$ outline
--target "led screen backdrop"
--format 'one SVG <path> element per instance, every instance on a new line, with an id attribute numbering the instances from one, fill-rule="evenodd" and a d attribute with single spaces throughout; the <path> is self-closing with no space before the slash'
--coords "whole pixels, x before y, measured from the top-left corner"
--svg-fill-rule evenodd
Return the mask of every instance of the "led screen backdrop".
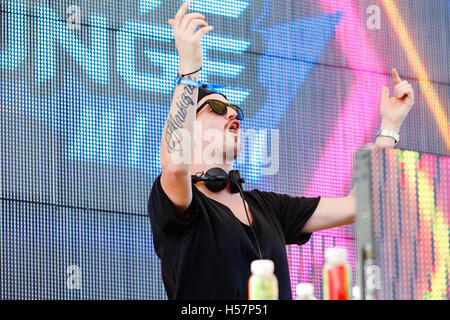
<path id="1" fill-rule="evenodd" d="M 169 105 L 179 62 L 171 29 L 166 20 L 173 16 L 182 2 L 177 0 L 89 1 L 23 1 L 1 0 L 0 32 L 1 182 L 0 250 L 1 298 L 72 299 L 166 299 L 160 275 L 160 265 L 154 251 L 146 206 L 152 182 L 160 172 L 159 151 L 160 137 Z M 242 124 L 244 132 L 251 132 L 235 165 L 244 174 L 246 190 L 257 189 L 306 196 L 340 197 L 348 194 L 352 186 L 353 152 L 373 140 L 380 123 L 379 106 L 382 85 L 393 85 L 389 71 L 394 66 L 415 88 L 416 103 L 401 128 L 399 148 L 445 155 L 450 154 L 449 115 L 448 31 L 449 6 L 447 1 L 380 1 L 302 1 L 192 0 L 191 10 L 204 13 L 215 30 L 203 38 L 204 61 L 200 81 L 226 85 L 221 91 L 234 103 L 241 105 L 247 115 Z M 355 282 L 356 278 L 355 227 L 347 226 L 316 233 L 304 246 L 288 246 L 292 288 L 299 282 L 313 282 L 317 298 L 321 296 L 320 282 L 325 249 L 334 245 L 347 248 Z"/>
<path id="2" fill-rule="evenodd" d="M 355 161 L 355 175 L 358 189 L 356 193 L 358 205 L 357 234 L 357 246 L 360 259 L 358 264 L 359 282 L 365 287 L 378 289 L 378 299 L 398 299 L 402 300 L 421 299 L 441 299 L 446 300 L 450 299 L 449 273 L 450 251 L 449 247 L 450 187 L 450 157 L 397 149 L 380 149 L 372 151 L 364 150 L 357 153 Z M 379 272 L 374 272 L 369 269 L 363 270 L 363 247 L 370 243 L 375 251 L 375 259 Z"/>

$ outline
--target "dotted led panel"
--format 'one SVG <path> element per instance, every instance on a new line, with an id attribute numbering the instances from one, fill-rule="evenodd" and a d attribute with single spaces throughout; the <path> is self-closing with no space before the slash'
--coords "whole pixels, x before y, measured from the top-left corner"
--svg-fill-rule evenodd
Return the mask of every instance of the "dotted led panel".
<path id="1" fill-rule="evenodd" d="M 373 242 L 376 263 L 379 268 L 379 281 L 371 281 L 376 278 L 366 275 L 364 283 L 378 288 L 378 299 L 397 299 L 402 300 L 421 299 L 449 299 L 449 270 L 450 252 L 449 248 L 450 186 L 450 157 L 407 150 L 388 149 L 372 151 L 365 165 L 370 167 L 370 176 L 359 175 L 362 183 L 370 184 L 371 227 L 361 225 L 357 235 L 359 248 L 367 242 Z M 366 224 L 363 211 L 359 215 L 362 224 Z M 371 240 L 367 240 L 368 232 L 372 233 Z M 366 201 L 364 197 L 357 201 Z M 365 205 L 360 203 L 361 208 Z"/>
<path id="2" fill-rule="evenodd" d="M 162 131 L 171 101 L 179 60 L 170 26 L 166 23 L 182 4 L 182 0 L 73 0 L 69 1 L 1 0 L 0 5 L 0 154 L 1 163 L 0 268 L 2 275 L 0 298 L 121 299 L 166 299 L 158 260 L 152 248 L 152 236 L 147 214 L 147 202 L 151 186 L 161 169 L 159 150 Z M 348 194 L 352 186 L 353 152 L 369 142 L 374 142 L 379 123 L 379 101 L 382 85 L 393 85 L 388 71 L 394 66 L 414 86 L 416 103 L 402 126 L 399 148 L 448 155 L 449 74 L 442 66 L 448 64 L 448 2 L 420 0 L 408 3 L 383 0 L 228 1 L 191 0 L 191 10 L 203 13 L 215 30 L 202 39 L 203 61 L 200 81 L 226 85 L 222 90 L 232 103 L 241 105 L 246 116 L 241 129 L 250 132 L 235 166 L 245 178 L 245 188 L 307 196 L 340 197 Z M 321 298 L 321 276 L 326 248 L 337 245 L 347 249 L 355 283 L 357 269 L 354 225 L 316 232 L 306 245 L 287 247 L 293 293 L 298 282 L 314 283 L 316 297 Z M 74 275 L 81 271 L 82 287 L 74 286 Z M 270 150 L 271 139 L 277 140 L 278 150 Z M 407 35 L 401 32 L 400 23 L 406 25 Z M 134 260 L 139 260 L 138 270 L 131 267 Z M 267 166 L 271 174 L 263 173 Z"/>

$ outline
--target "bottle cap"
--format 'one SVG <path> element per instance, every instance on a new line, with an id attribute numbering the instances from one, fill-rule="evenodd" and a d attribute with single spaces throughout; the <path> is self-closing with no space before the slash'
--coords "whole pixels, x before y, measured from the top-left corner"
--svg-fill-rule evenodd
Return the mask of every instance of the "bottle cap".
<path id="1" fill-rule="evenodd" d="M 264 259 L 260 259 L 258 260 L 254 260 L 251 264 L 251 272 L 258 275 L 268 274 L 272 274 L 274 271 L 274 264 L 272 260 Z"/>
<path id="2" fill-rule="evenodd" d="M 344 248 L 332 247 L 334 248 L 330 248 L 326 249 L 325 253 L 326 261 L 327 262 L 331 264 L 345 264 L 347 259 L 347 253 L 345 248 Z"/>
<path id="3" fill-rule="evenodd" d="M 352 289 L 352 300 L 361 300 L 361 295 L 359 286 L 354 286 Z"/>
<path id="4" fill-rule="evenodd" d="M 299 283 L 296 288 L 297 297 L 298 296 L 303 296 L 301 297 L 308 296 L 313 296 L 314 290 L 314 288 L 312 284 L 310 283 Z"/>
<path id="5" fill-rule="evenodd" d="M 374 259 L 375 257 L 375 252 L 373 247 L 371 243 L 368 243 L 363 246 L 363 258 L 366 259 Z"/>

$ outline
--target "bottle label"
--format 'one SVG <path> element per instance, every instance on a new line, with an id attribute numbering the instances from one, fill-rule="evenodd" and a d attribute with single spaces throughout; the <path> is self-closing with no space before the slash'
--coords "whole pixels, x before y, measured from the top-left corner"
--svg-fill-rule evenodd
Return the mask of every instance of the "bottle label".
<path id="1" fill-rule="evenodd" d="M 334 266 L 325 266 L 324 271 L 323 279 L 324 283 L 324 300 L 350 300 L 350 280 L 349 273 L 348 269 L 346 265 L 336 265 Z"/>
<path id="2" fill-rule="evenodd" d="M 249 300 L 278 300 L 278 286 L 276 278 L 272 277 L 262 277 L 252 276 L 249 281 Z"/>

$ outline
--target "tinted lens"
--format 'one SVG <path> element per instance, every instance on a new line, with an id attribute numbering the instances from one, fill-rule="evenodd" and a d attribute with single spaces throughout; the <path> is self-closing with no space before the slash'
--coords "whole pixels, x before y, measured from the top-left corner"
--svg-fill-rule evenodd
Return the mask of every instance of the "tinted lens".
<path id="1" fill-rule="evenodd" d="M 216 100 L 209 100 L 208 103 L 211 106 L 212 110 L 218 114 L 222 115 L 226 114 L 226 112 L 227 104 L 224 103 L 220 101 Z"/>
<path id="2" fill-rule="evenodd" d="M 227 111 L 228 106 L 232 108 L 237 114 L 236 119 L 238 120 L 242 120 L 243 118 L 243 113 L 241 109 L 238 106 L 234 105 L 229 105 L 221 101 L 217 100 L 208 100 L 203 104 L 209 104 L 212 110 L 216 113 L 221 115 L 225 115 Z M 203 105 L 197 109 L 197 114 L 203 107 Z"/>
<path id="3" fill-rule="evenodd" d="M 238 106 L 234 105 L 230 105 L 230 106 L 237 114 L 236 119 L 238 120 L 242 120 L 243 118 L 243 113 L 242 111 Z"/>

